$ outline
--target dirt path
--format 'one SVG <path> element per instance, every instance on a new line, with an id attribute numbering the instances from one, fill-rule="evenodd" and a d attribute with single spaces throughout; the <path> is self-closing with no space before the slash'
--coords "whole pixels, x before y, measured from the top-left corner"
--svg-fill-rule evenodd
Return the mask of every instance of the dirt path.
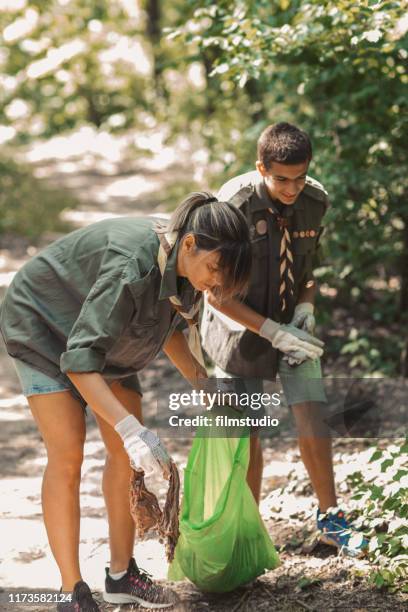
<path id="1" fill-rule="evenodd" d="M 364 577 L 368 570 L 368 563 L 340 558 L 327 545 L 305 546 L 306 540 L 313 542 L 315 502 L 294 441 L 281 439 L 266 444 L 261 511 L 273 539 L 281 554 L 282 566 L 257 580 L 253 585 L 223 596 L 204 595 L 187 582 L 174 585 L 182 601 L 179 609 L 211 612 L 266 611 L 335 610 L 361 612 L 368 610 L 399 611 L 405 609 L 402 597 L 376 591 L 368 586 Z M 49 610 L 53 607 L 24 605 L 9 602 L 11 595 L 32 590 L 59 589 L 59 577 L 48 546 L 42 519 L 40 493 L 42 474 L 46 460 L 40 437 L 33 423 L 25 399 L 21 394 L 13 367 L 1 344 L 0 349 L 0 492 L 1 506 L 0 539 L 0 610 L 13 612 Z M 50 177 L 63 188 L 68 187 L 83 199 L 80 209 L 66 212 L 66 217 L 77 224 L 85 224 L 107 216 L 121 214 L 143 214 L 163 211 L 162 196 L 173 180 L 185 180 L 184 170 L 188 154 L 168 150 L 164 156 L 159 148 L 147 163 L 107 159 L 98 154 L 68 155 L 52 160 L 37 152 L 32 158 L 40 175 Z M 106 564 L 109 559 L 106 518 L 101 491 L 101 477 L 104 460 L 104 450 L 93 417 L 87 417 L 87 436 L 81 493 L 82 520 L 81 537 L 81 559 L 85 579 L 100 594 Z M 141 376 L 144 392 L 144 408 L 147 418 L 154 418 L 156 397 L 163 380 L 175 391 L 182 383 L 174 369 L 162 354 L 152 366 L 144 370 Z M 21 240 L 9 239 L 0 248 L 0 288 L 3 294 L 14 273 L 37 249 Z M 365 443 L 337 441 L 335 448 L 336 473 L 341 493 L 346 499 L 349 493 L 344 474 L 364 456 Z M 167 567 L 162 547 L 156 539 L 152 538 L 136 544 L 135 554 L 139 564 L 157 579 L 165 579 Z M 180 467 L 185 465 L 190 441 L 170 440 L 167 446 Z M 162 484 L 156 483 L 158 493 L 163 496 Z M 104 610 L 120 610 L 105 605 Z"/>

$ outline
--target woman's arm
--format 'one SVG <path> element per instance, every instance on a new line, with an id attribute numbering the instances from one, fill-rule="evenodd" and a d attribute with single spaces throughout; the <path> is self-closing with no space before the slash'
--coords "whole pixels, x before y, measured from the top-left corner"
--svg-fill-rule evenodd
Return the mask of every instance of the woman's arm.
<path id="1" fill-rule="evenodd" d="M 99 372 L 67 372 L 67 375 L 78 390 L 82 396 L 92 409 L 97 414 L 112 426 L 114 426 L 120 421 L 129 415 L 129 413 L 115 396 Z"/>
<path id="2" fill-rule="evenodd" d="M 101 375 L 96 372 L 81 373 L 67 372 L 68 376 L 92 409 L 96 413 L 113 427 L 120 436 L 133 468 L 144 470 L 146 478 L 156 471 L 163 473 L 164 477 L 168 478 L 170 474 L 169 466 L 171 459 L 161 441 L 154 433 L 143 426 L 134 415 L 129 414 L 112 392 L 110 388 Z"/>
<path id="3" fill-rule="evenodd" d="M 236 321 L 248 329 L 257 334 L 259 334 L 260 329 L 265 321 L 265 317 L 259 314 L 249 306 L 235 298 L 225 301 L 221 303 L 213 296 L 211 292 L 207 292 L 208 303 L 215 308 L 228 317 Z"/>

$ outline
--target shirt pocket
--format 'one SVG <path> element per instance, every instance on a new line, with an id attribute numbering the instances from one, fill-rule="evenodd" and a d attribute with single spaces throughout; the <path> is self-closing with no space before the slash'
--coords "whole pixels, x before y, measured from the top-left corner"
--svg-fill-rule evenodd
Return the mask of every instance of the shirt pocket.
<path id="1" fill-rule="evenodd" d="M 134 331 L 136 335 L 140 335 L 143 328 L 153 327 L 158 325 L 160 319 L 159 310 L 159 301 L 160 279 L 157 275 L 157 267 L 154 265 L 144 277 L 133 282 L 129 286 L 130 291 L 134 300 L 135 306 L 135 311 L 131 322 L 130 327 Z"/>
<path id="2" fill-rule="evenodd" d="M 160 343 L 158 322 L 143 325 L 139 325 L 131 323 L 126 331 L 117 341 L 107 356 L 107 361 L 114 365 L 128 368 L 131 367 L 136 370 L 140 370 L 152 360 L 160 348 Z"/>
<path id="3" fill-rule="evenodd" d="M 162 346 L 162 340 L 158 321 L 154 322 L 152 321 L 141 325 L 132 325 L 131 328 L 132 343 L 134 347 L 135 360 L 138 370 L 152 361 Z"/>
<path id="4" fill-rule="evenodd" d="M 267 235 L 251 239 L 252 257 L 252 266 L 249 287 L 246 301 L 252 308 L 261 314 L 265 314 L 268 300 L 268 277 L 269 245 Z"/>
<path id="5" fill-rule="evenodd" d="M 257 237 L 251 241 L 251 245 L 252 253 L 254 259 L 261 259 L 268 256 L 268 241 L 267 234 L 263 236 Z"/>
<path id="6" fill-rule="evenodd" d="M 159 349 L 161 344 L 161 329 L 157 298 L 149 292 L 149 294 L 142 297 L 145 298 L 139 301 L 137 315 L 131 322 L 129 331 L 137 356 L 137 361 L 145 364 L 155 356 Z"/>
<path id="7" fill-rule="evenodd" d="M 297 238 L 292 241 L 292 247 L 294 267 L 294 273 L 295 285 L 296 285 L 304 280 L 305 282 L 313 277 L 313 256 L 316 246 L 316 237 L 306 237 L 302 238 Z"/>
<path id="8" fill-rule="evenodd" d="M 138 305 L 138 309 L 135 315 L 130 324 L 130 327 L 136 334 L 140 332 L 144 329 L 149 329 L 159 325 L 160 320 L 158 306 L 157 301 L 149 300 L 141 300 Z"/>
<path id="9" fill-rule="evenodd" d="M 296 238 L 294 240 L 292 237 L 292 248 L 295 255 L 299 254 L 300 255 L 304 255 L 309 252 L 311 253 L 316 249 L 316 244 L 317 236 L 312 237 Z"/>
<path id="10" fill-rule="evenodd" d="M 158 294 L 161 280 L 157 277 L 157 267 L 153 265 L 146 275 L 141 278 L 132 280 L 128 285 L 130 293 L 134 303 L 134 312 L 131 320 L 125 331 L 117 340 L 108 357 L 109 361 L 116 365 L 133 368 L 139 370 L 154 358 L 160 347 L 160 320 L 158 302 Z"/>

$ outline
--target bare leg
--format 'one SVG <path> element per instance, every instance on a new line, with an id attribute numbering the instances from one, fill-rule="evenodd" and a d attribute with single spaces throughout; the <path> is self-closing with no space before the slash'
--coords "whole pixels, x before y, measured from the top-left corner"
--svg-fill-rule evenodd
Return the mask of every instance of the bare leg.
<path id="1" fill-rule="evenodd" d="M 48 462 L 43 476 L 42 493 L 42 502 L 44 521 L 51 549 L 60 571 L 63 591 L 72 591 L 76 582 L 81 579 L 79 560 L 80 509 L 79 492 L 85 435 L 85 422 L 83 409 L 68 391 L 42 395 L 36 395 L 28 398 L 30 408 L 44 441 L 47 450 Z"/>
<path id="2" fill-rule="evenodd" d="M 116 573 L 127 569 L 129 561 L 133 554 L 135 531 L 134 522 L 130 514 L 129 503 L 129 494 L 130 468 L 129 459 L 120 437 L 114 429 L 100 417 L 95 415 L 107 452 L 106 460 L 103 477 L 103 492 L 108 515 L 111 559 L 110 564 L 110 571 Z M 141 398 L 139 394 L 122 386 L 116 381 L 111 387 L 112 391 L 127 410 L 141 420 Z"/>
<path id="3" fill-rule="evenodd" d="M 263 467 L 263 459 L 261 442 L 258 434 L 252 434 L 250 440 L 250 458 L 247 475 L 247 481 L 249 486 L 258 505 L 260 501 L 261 487 Z"/>
<path id="4" fill-rule="evenodd" d="M 337 505 L 333 470 L 331 438 L 330 438 L 327 426 L 323 423 L 321 416 L 322 405 L 316 402 L 303 402 L 305 403 L 293 405 L 292 408 L 298 432 L 298 440 L 301 457 L 308 473 L 314 490 L 318 499 L 319 507 L 322 512 L 326 511 L 328 507 L 333 507 Z"/>

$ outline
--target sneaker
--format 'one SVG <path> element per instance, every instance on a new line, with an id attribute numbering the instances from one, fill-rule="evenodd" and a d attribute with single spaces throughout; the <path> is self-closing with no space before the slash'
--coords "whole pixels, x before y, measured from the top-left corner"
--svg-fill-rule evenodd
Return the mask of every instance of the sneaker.
<path id="1" fill-rule="evenodd" d="M 105 602 L 116 604 L 136 603 L 143 607 L 158 609 L 170 607 L 178 603 L 178 599 L 175 593 L 164 587 L 153 582 L 149 574 L 137 566 L 134 558 L 131 558 L 126 574 L 121 578 L 115 581 L 109 574 L 109 568 L 106 568 L 105 590 L 103 596 Z"/>
<path id="2" fill-rule="evenodd" d="M 361 557 L 365 555 L 368 547 L 368 541 L 361 532 L 355 530 L 347 520 L 342 510 L 333 509 L 333 511 L 324 513 L 317 509 L 317 529 L 321 532 L 320 539 L 323 542 L 337 548 L 343 553 L 351 557 Z"/>
<path id="3" fill-rule="evenodd" d="M 72 594 L 72 598 L 70 602 L 59 602 L 57 606 L 57 612 L 100 612 L 100 609 L 97 603 L 94 599 L 91 591 L 89 587 L 82 579 L 75 584 Z"/>

